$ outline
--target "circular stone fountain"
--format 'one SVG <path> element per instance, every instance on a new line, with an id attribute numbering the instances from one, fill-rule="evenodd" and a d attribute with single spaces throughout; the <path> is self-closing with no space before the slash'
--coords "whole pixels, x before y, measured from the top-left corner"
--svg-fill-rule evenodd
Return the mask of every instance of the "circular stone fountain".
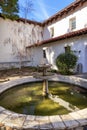
<path id="1" fill-rule="evenodd" d="M 0 123 L 2 123 L 6 126 L 8 126 L 12 128 L 22 129 L 35 130 L 41 130 L 43 129 L 48 130 L 59 129 L 57 130 L 73 129 L 77 130 L 77 127 L 79 130 L 81 126 L 84 127 L 84 125 L 87 125 L 87 108 L 73 112 L 68 113 L 70 114 L 62 115 L 46 116 L 25 115 L 16 113 L 5 109 L 6 108 L 0 107 Z M 23 77 L 13 80 L 8 81 L 4 83 L 0 83 L 0 94 L 8 89 L 9 89 L 15 86 L 20 84 L 29 83 L 33 82 L 40 81 L 40 79 L 36 79 L 31 76 L 27 77 Z M 72 76 L 65 76 L 57 75 L 53 77 L 52 76 L 51 81 L 56 81 L 67 82 L 73 84 L 75 84 L 81 86 L 85 88 L 87 88 L 87 80 L 85 79 L 80 78 Z"/>

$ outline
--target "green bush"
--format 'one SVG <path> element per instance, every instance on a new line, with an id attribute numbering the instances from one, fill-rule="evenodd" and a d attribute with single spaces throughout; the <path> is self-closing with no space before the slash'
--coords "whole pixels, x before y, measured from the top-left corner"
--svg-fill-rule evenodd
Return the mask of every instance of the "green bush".
<path id="1" fill-rule="evenodd" d="M 76 64 L 78 58 L 77 57 L 74 53 L 73 55 L 73 52 L 69 52 L 67 53 L 63 53 L 59 55 L 56 59 L 56 64 L 58 69 L 61 74 L 70 74 L 73 72 L 70 70 L 73 70 Z"/>

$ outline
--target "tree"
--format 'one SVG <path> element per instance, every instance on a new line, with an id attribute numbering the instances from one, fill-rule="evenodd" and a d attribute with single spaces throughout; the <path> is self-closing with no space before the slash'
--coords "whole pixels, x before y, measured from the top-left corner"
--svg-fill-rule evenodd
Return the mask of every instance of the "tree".
<path id="1" fill-rule="evenodd" d="M 67 52 L 69 53 L 63 53 L 59 55 L 56 59 L 56 64 L 60 72 L 60 73 L 65 74 L 71 74 L 71 70 L 74 69 L 75 66 L 78 58 L 77 57 L 76 55 L 71 52 Z"/>
<path id="2" fill-rule="evenodd" d="M 29 14 L 33 11 L 33 4 L 32 0 L 19 0 L 20 10 L 21 14 L 23 14 L 23 17 L 26 19 L 24 20 L 28 19 Z"/>
<path id="3" fill-rule="evenodd" d="M 18 0 L 1 0 L 0 5 L 1 12 L 3 17 L 6 18 L 17 19 L 18 17 L 19 9 Z"/>

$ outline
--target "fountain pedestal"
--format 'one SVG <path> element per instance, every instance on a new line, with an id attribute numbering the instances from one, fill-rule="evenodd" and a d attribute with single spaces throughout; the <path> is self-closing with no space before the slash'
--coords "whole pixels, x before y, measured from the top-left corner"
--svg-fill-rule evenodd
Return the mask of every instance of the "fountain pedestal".
<path id="1" fill-rule="evenodd" d="M 49 91 L 48 90 L 48 81 L 49 80 L 45 79 L 43 81 L 43 94 L 42 92 L 43 96 L 48 96 Z"/>
<path id="2" fill-rule="evenodd" d="M 35 76 L 33 77 L 39 78 L 43 80 L 43 96 L 46 96 L 47 97 L 49 92 L 48 91 L 48 79 L 50 76 L 47 72 L 48 69 L 51 68 L 51 64 L 48 64 L 46 57 L 46 49 L 48 48 L 44 47 L 43 50 L 43 59 L 42 64 L 39 64 L 38 66 L 38 70 L 39 68 L 42 72 L 42 75 L 38 75 L 38 74 Z"/>
<path id="3" fill-rule="evenodd" d="M 43 94 L 42 92 L 43 96 L 48 96 L 48 92 L 49 94 L 48 89 L 48 80 L 49 76 L 47 72 L 47 68 L 48 69 L 52 66 L 49 64 L 41 64 L 38 66 L 42 71 L 42 76 L 39 77 L 42 79 L 43 79 Z"/>

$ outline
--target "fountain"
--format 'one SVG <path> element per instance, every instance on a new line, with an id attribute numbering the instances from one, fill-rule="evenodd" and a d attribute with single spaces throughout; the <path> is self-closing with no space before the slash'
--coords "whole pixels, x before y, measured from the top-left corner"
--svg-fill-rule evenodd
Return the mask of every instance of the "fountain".
<path id="1" fill-rule="evenodd" d="M 44 47 L 43 50 L 43 58 L 42 63 L 38 65 L 38 70 L 39 68 L 42 72 L 42 76 L 41 74 L 39 75 L 37 74 L 33 76 L 36 78 L 38 78 L 43 80 L 43 94 L 42 92 L 43 96 L 48 97 L 49 92 L 48 87 L 48 79 L 49 79 L 51 75 L 52 74 L 47 72 L 47 71 L 50 67 L 51 69 L 51 64 L 48 64 L 46 56 L 46 49 L 48 48 Z"/>
<path id="2" fill-rule="evenodd" d="M 35 78 L 32 77 L 34 76 L 25 77 L 11 81 L 8 81 L 7 83 L 0 86 L 1 90 L 0 99 L 0 106 L 1 106 L 9 110 L 22 114 L 31 115 L 35 115 L 46 116 L 66 114 L 70 112 L 80 111 L 78 110 L 87 107 L 87 95 L 85 94 L 80 93 L 76 92 L 79 91 L 75 88 L 79 86 L 77 86 L 71 85 L 74 83 L 80 85 L 79 83 L 83 84 L 84 79 L 80 79 L 82 80 L 82 82 L 78 82 L 81 80 L 76 80 L 76 77 L 65 76 L 59 75 L 53 76 L 54 78 L 52 78 L 51 79 L 52 75 L 48 70 L 50 67 L 51 69 L 51 64 L 48 64 L 46 57 L 46 48 L 43 48 L 43 61 L 42 63 L 38 65 L 39 72 L 34 75 Z M 60 82 L 69 82 L 70 84 L 62 83 Z M 83 85 L 86 84 L 85 81 Z M 49 85 L 49 90 L 48 87 L 48 83 Z M 50 78 L 51 78 L 50 82 L 49 81 Z M 73 91 L 76 90 L 77 90 L 77 91 Z M 49 98 L 44 98 L 47 97 Z M 72 81 L 71 79 L 72 77 Z M 42 88 L 43 86 L 43 90 Z M 79 88 L 80 90 L 80 87 Z"/>

